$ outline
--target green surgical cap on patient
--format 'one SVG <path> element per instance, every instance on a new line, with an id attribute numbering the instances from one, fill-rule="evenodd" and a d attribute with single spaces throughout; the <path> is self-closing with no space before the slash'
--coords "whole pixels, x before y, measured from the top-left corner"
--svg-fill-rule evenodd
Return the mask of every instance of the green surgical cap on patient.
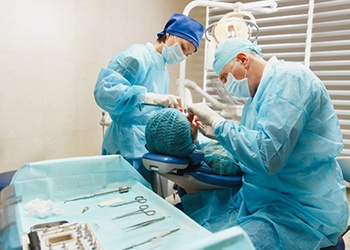
<path id="1" fill-rule="evenodd" d="M 161 109 L 151 117 L 147 123 L 145 132 L 146 140 L 146 146 L 148 150 L 152 153 L 162 154 L 181 157 L 184 157 L 192 153 L 196 146 L 192 142 L 192 138 L 190 128 L 190 124 L 186 117 L 179 110 L 171 108 Z"/>
<path id="2" fill-rule="evenodd" d="M 219 46 L 216 50 L 214 54 L 214 57 L 213 68 L 218 76 L 219 75 L 221 71 L 228 62 L 229 62 L 236 57 L 238 53 L 248 51 L 248 50 L 255 51 L 258 55 L 263 56 L 261 52 L 261 48 L 256 45 L 256 44 L 251 42 L 250 40 L 241 38 L 230 38 L 220 45 Z"/>

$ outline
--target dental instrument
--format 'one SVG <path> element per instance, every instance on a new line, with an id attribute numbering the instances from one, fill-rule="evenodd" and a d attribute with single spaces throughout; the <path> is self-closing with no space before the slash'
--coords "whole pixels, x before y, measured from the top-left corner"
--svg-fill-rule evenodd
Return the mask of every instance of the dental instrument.
<path id="1" fill-rule="evenodd" d="M 111 207 L 115 207 L 131 204 L 137 202 L 141 203 L 145 203 L 147 202 L 147 198 L 146 200 L 143 196 L 136 196 L 134 200 L 122 203 L 117 203 L 109 205 Z"/>
<path id="2" fill-rule="evenodd" d="M 179 228 L 175 228 L 177 229 L 174 229 L 166 233 L 156 236 L 153 237 L 147 240 L 137 244 L 132 245 L 129 247 L 122 249 L 124 250 L 131 249 L 136 247 L 147 243 L 152 241 L 156 239 L 160 239 L 177 231 L 181 229 Z"/>
<path id="3" fill-rule="evenodd" d="M 151 106 L 156 107 L 163 108 L 165 107 L 160 104 L 156 104 L 146 103 L 140 103 L 139 105 L 139 109 L 141 112 L 145 105 L 146 106 Z"/>
<path id="4" fill-rule="evenodd" d="M 139 208 L 140 209 L 133 212 L 128 213 L 120 216 L 117 216 L 111 219 L 118 219 L 133 215 L 137 214 L 142 213 L 146 214 L 147 216 L 151 216 L 155 214 L 157 212 L 154 210 L 149 210 L 145 211 L 150 207 L 147 205 L 140 205 Z"/>
<path id="5" fill-rule="evenodd" d="M 116 192 L 123 193 L 127 192 L 132 188 L 129 186 L 125 186 L 121 187 L 117 188 L 119 189 L 104 192 L 92 194 L 87 195 L 78 197 L 65 200 L 64 203 L 68 202 L 73 201 L 84 199 L 87 199 L 102 195 L 108 194 Z"/>
<path id="6" fill-rule="evenodd" d="M 131 230 L 147 226 L 152 224 L 166 219 L 166 216 L 165 216 L 158 218 L 149 220 L 139 223 L 129 226 L 123 229 L 127 229 Z"/>

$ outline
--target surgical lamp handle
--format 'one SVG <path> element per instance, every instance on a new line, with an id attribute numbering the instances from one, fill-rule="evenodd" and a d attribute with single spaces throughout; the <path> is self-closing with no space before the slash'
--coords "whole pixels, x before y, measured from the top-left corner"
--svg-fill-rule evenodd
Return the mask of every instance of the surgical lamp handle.
<path id="1" fill-rule="evenodd" d="M 256 23 L 256 19 L 255 18 L 251 13 L 246 11 L 241 11 L 237 12 L 233 11 L 235 12 L 230 12 L 224 15 L 220 20 L 220 21 L 224 21 L 228 18 L 233 17 L 237 17 L 237 16 L 241 18 L 245 17 L 249 17 L 252 22 Z"/>
<path id="2" fill-rule="evenodd" d="M 188 4 L 186 5 L 184 9 L 183 14 L 188 15 L 191 10 L 196 7 L 208 7 L 226 9 L 231 10 L 239 8 L 243 10 L 249 10 L 264 13 L 271 13 L 276 12 L 277 8 L 277 4 L 275 0 L 266 0 L 264 1 L 258 1 L 250 3 L 244 3 L 244 4 L 240 2 L 232 3 L 221 2 L 203 1 L 192 1 Z"/>
<path id="3" fill-rule="evenodd" d="M 250 3 L 246 3 L 243 5 L 243 9 L 266 14 L 270 14 L 276 12 L 277 10 L 277 4 L 275 0 L 268 0 L 264 1 L 259 1 Z"/>

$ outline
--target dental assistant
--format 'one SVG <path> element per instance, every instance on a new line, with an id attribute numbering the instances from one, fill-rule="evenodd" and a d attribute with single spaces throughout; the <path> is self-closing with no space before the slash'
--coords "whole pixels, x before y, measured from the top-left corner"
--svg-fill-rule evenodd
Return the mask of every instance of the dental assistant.
<path id="1" fill-rule="evenodd" d="M 133 45 L 124 51 L 115 54 L 109 63 L 107 68 L 102 68 L 98 76 L 94 91 L 95 100 L 100 107 L 109 113 L 112 121 L 105 134 L 102 147 L 102 154 L 106 155 L 111 154 L 120 154 L 128 161 L 151 183 L 151 174 L 143 167 L 141 158 L 143 154 L 147 152 L 145 145 L 145 127 L 148 120 L 153 114 L 157 110 L 163 107 L 171 107 L 178 108 L 182 105 L 180 98 L 174 95 L 168 94 L 169 84 L 169 75 L 165 64 L 173 65 L 178 64 L 197 51 L 204 32 L 204 27 L 197 21 L 185 15 L 176 13 L 172 15 L 161 32 L 157 34 L 158 39 L 156 43 L 138 44 Z"/>
<path id="2" fill-rule="evenodd" d="M 218 47 L 215 53 L 213 67 L 226 88 L 232 95 L 248 98 L 243 110 L 240 124 L 233 121 L 226 120 L 203 103 L 189 105 L 187 110 L 197 116 L 205 124 L 203 133 L 211 129 L 217 139 L 239 164 L 244 173 L 242 188 L 236 193 L 228 189 L 209 193 L 182 196 L 182 202 L 185 212 L 202 225 L 213 231 L 239 225 L 248 233 L 256 249 L 318 249 L 336 244 L 338 237 L 345 231 L 348 219 L 348 207 L 344 182 L 341 169 L 335 158 L 339 155 L 343 147 L 343 142 L 339 122 L 327 90 L 319 78 L 301 63 L 287 62 L 273 57 L 267 61 L 263 60 L 260 48 L 248 40 L 239 38 L 231 38 Z"/>

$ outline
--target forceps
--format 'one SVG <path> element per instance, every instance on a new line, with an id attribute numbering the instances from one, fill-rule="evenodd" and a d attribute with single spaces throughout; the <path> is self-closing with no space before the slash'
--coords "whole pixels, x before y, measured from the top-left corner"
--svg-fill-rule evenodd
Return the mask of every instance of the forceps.
<path id="1" fill-rule="evenodd" d="M 109 205 L 111 207 L 116 207 L 125 205 L 137 202 L 141 203 L 145 203 L 147 202 L 147 198 L 146 200 L 143 196 L 137 196 L 136 195 L 135 200 L 130 201 L 122 203 L 117 203 Z"/>
<path id="2" fill-rule="evenodd" d="M 159 218 L 153 219 L 146 221 L 136 224 L 129 226 L 123 229 L 125 229 L 131 230 L 147 226 L 152 224 L 166 219 L 166 216 L 164 216 Z"/>
<path id="3" fill-rule="evenodd" d="M 151 216 L 155 214 L 157 212 L 154 210 L 148 210 L 146 211 L 147 207 L 148 208 L 150 207 L 147 205 L 140 205 L 139 208 L 140 209 L 133 212 L 128 213 L 123 215 L 112 218 L 113 219 L 118 219 L 123 218 L 128 216 L 137 214 L 142 213 L 147 214 L 145 215 Z"/>

